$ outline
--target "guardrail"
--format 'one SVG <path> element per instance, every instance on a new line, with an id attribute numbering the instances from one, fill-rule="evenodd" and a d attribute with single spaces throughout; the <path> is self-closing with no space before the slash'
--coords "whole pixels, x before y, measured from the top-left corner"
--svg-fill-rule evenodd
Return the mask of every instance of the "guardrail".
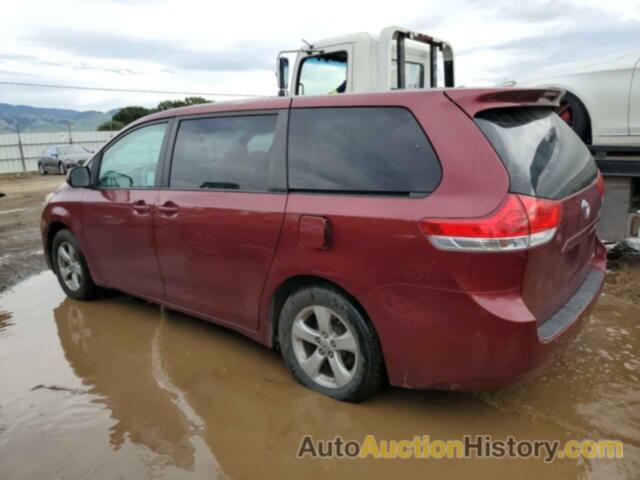
<path id="1" fill-rule="evenodd" d="M 24 172 L 37 170 L 37 161 L 39 157 L 49 146 L 63 144 L 77 144 L 92 150 L 96 150 L 118 133 L 117 131 L 68 131 L 64 132 L 28 133 L 20 133 L 0 134 L 0 173 Z"/>

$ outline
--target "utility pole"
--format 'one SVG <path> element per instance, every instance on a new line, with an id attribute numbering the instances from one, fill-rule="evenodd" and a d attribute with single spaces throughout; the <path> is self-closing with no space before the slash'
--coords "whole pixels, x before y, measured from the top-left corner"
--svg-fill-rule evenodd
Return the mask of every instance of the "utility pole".
<path id="1" fill-rule="evenodd" d="M 21 164 L 23 169 L 26 173 L 26 164 L 24 156 L 23 148 L 21 140 L 19 125 L 16 125 L 16 129 L 18 138 L 18 144 L 20 156 Z"/>
<path id="2" fill-rule="evenodd" d="M 73 143 L 71 134 L 72 124 L 69 120 L 68 123 L 68 130 L 69 140 L 69 144 L 71 144 Z"/>

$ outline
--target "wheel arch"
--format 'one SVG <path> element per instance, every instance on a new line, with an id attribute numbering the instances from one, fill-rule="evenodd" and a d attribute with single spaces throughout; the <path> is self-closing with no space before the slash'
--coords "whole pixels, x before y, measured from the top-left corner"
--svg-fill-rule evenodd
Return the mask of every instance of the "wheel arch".
<path id="1" fill-rule="evenodd" d="M 268 308 L 267 324 L 268 330 L 268 341 L 270 346 L 278 349 L 278 331 L 279 317 L 287 298 L 294 292 L 302 288 L 313 286 L 326 286 L 337 290 L 347 298 L 362 315 L 365 320 L 370 324 L 379 340 L 378 332 L 373 322 L 364 307 L 358 299 L 345 288 L 334 281 L 328 279 L 317 275 L 297 275 L 288 278 L 280 283 L 274 290 L 270 297 Z"/>
<path id="2" fill-rule="evenodd" d="M 593 127 L 590 110 L 582 99 L 570 89 L 565 89 L 565 95 L 570 97 L 579 103 L 584 110 L 586 117 L 587 130 L 585 139 L 583 139 L 585 143 L 591 145 L 593 140 Z"/>
<path id="3" fill-rule="evenodd" d="M 565 94 L 570 96 L 580 104 L 586 113 L 587 131 L 586 138 L 584 139 L 585 143 L 592 144 L 594 127 L 592 119 L 592 112 L 591 103 L 587 98 L 586 100 L 587 95 L 583 88 L 579 85 L 575 84 L 570 85 L 561 81 L 560 82 L 556 82 L 540 84 L 530 84 L 525 82 L 522 86 L 524 88 L 549 88 L 563 90 Z"/>
<path id="4" fill-rule="evenodd" d="M 54 239 L 58 232 L 64 229 L 67 229 L 73 233 L 71 227 L 64 222 L 58 219 L 55 219 L 48 225 L 46 235 L 45 254 L 45 258 L 49 267 L 55 271 L 55 262 L 53 262 L 52 248 Z"/>

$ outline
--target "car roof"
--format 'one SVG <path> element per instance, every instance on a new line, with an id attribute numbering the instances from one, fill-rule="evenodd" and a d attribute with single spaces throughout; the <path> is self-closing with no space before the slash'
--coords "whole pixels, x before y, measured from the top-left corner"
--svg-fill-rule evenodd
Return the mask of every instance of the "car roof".
<path id="1" fill-rule="evenodd" d="M 123 131 L 144 123 L 177 117 L 249 111 L 286 109 L 290 107 L 297 108 L 366 106 L 407 106 L 413 103 L 442 97 L 447 91 L 450 98 L 453 94 L 458 98 L 466 97 L 472 99 L 481 98 L 501 93 L 511 97 L 510 104 L 531 104 L 530 100 L 518 99 L 517 94 L 526 91 L 541 93 L 547 91 L 539 89 L 499 88 L 470 88 L 458 87 L 456 88 L 445 88 L 401 90 L 367 93 L 350 93 L 333 95 L 329 94 L 314 96 L 275 97 L 219 102 L 176 108 L 154 113 L 141 118 L 128 125 Z"/>
<path id="2" fill-rule="evenodd" d="M 293 101 L 294 106 L 329 106 L 341 104 L 346 106 L 350 104 L 359 105 L 363 104 L 382 105 L 397 103 L 399 105 L 406 103 L 409 98 L 421 97 L 442 94 L 443 89 L 425 89 L 421 90 L 409 90 L 368 93 L 351 93 L 335 95 L 327 95 L 288 97 L 268 97 L 210 103 L 176 108 L 154 113 L 141 118 L 128 125 L 127 128 L 152 121 L 185 116 L 233 112 L 264 110 L 276 110 L 289 108 Z"/>

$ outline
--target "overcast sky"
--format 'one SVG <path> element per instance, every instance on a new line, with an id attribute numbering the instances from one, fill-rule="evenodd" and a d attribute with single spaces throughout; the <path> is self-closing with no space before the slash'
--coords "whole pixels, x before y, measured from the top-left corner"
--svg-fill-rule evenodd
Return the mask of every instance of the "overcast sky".
<path id="1" fill-rule="evenodd" d="M 21 0 L 4 3 L 0 20 L 0 81 L 73 85 L 117 88 L 275 95 L 274 63 L 278 50 L 300 47 L 302 37 L 310 41 L 336 35 L 364 31 L 375 33 L 389 25 L 400 25 L 445 39 L 452 43 L 456 57 L 457 83 L 467 85 L 491 85 L 543 65 L 603 55 L 640 48 L 640 0 L 532 0 L 523 2 L 503 0 L 396 0 L 392 2 L 325 0 L 319 2 L 282 0 L 273 1 L 103 0 L 60 0 L 38 1 Z M 22 104 L 45 107 L 106 110 L 132 104 L 151 106 L 173 95 L 65 90 L 0 85 L 0 103 Z"/>

